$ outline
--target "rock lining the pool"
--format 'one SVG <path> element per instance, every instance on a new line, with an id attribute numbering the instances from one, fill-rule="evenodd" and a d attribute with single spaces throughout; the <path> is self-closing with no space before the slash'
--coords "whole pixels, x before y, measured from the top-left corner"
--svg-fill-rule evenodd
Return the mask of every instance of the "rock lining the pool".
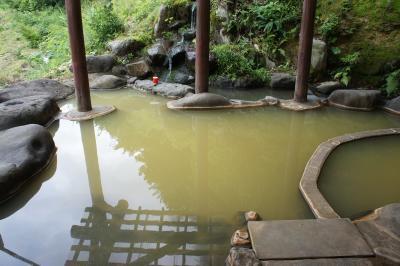
<path id="1" fill-rule="evenodd" d="M 167 108 L 175 110 L 199 110 L 222 109 L 236 109 L 243 108 L 260 107 L 270 105 L 276 105 L 278 101 L 269 96 L 267 100 L 252 101 L 232 100 L 220 95 L 212 93 L 201 93 L 199 94 L 193 94 L 177 100 L 171 101 L 167 103 Z"/>
<path id="2" fill-rule="evenodd" d="M 56 151 L 56 147 L 51 134 L 45 127 L 34 124 L 26 125 L 12 128 L 0 132 L 0 184 L 0 202 L 2 202 L 13 196 L 26 182 L 46 168 L 54 156 Z"/>

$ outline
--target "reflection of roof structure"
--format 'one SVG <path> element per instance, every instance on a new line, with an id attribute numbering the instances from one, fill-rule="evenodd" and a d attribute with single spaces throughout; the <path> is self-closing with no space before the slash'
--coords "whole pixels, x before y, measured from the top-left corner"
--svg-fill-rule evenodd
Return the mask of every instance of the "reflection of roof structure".
<path id="1" fill-rule="evenodd" d="M 6 248 L 5 246 L 2 238 L 0 234 L 0 250 L 13 257 L 30 265 L 36 266 L 40 265 L 32 261 Z"/>
<path id="2" fill-rule="evenodd" d="M 89 207 L 85 209 L 86 217 L 81 220 L 81 226 L 74 225 L 71 229 L 71 236 L 80 241 L 71 247 L 72 255 L 65 265 L 178 265 L 221 265 L 221 259 L 227 254 L 226 238 L 231 228 L 210 219 L 203 220 L 198 217 L 175 211 L 157 210 L 129 210 L 125 201 L 120 201 L 116 207 L 106 206 L 105 208 Z"/>

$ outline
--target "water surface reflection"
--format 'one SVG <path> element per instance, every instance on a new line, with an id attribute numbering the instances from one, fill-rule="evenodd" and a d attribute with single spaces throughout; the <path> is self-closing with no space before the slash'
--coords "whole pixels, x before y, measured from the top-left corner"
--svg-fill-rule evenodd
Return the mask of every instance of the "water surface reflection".
<path id="1" fill-rule="evenodd" d="M 142 265 L 222 265 L 228 250 L 227 243 L 227 238 L 232 230 L 231 226 L 213 217 L 200 217 L 185 211 L 154 210 L 142 209 L 130 209 L 128 201 L 121 198 L 115 206 L 108 204 L 104 198 L 98 161 L 95 132 L 93 122 L 81 122 L 80 126 L 91 198 L 92 206 L 85 208 L 85 213 L 79 224 L 71 227 L 71 237 L 77 240 L 77 244 L 72 245 L 70 258 L 65 265 L 105 265 L 116 264 L 121 265 L 125 264 Z M 207 177 L 206 162 L 198 166 L 203 170 L 198 172 L 198 177 L 202 177 L 202 182 Z M 199 151 L 204 147 L 201 142 L 207 140 L 199 137 Z M 206 160 L 206 158 L 199 158 L 199 161 Z"/>

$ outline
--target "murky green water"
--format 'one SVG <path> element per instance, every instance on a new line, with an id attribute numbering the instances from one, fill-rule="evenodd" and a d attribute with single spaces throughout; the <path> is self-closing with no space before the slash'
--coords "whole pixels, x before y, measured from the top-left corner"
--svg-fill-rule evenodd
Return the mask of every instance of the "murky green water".
<path id="1" fill-rule="evenodd" d="M 388 136 L 361 140 L 353 143 L 348 143 L 338 147 L 327 160 L 322 171 L 319 183 L 321 190 L 334 209 L 342 216 L 347 217 L 356 217 L 366 211 L 375 209 L 389 203 L 400 202 L 400 167 L 399 163 L 400 153 L 400 136 Z"/>
<path id="2" fill-rule="evenodd" d="M 117 112 L 90 122 L 79 123 L 62 120 L 51 128 L 58 149 L 57 158 L 42 177 L 29 184 L 20 195 L 1 208 L 0 232 L 6 248 L 41 265 L 76 265 L 79 260 L 82 264 L 104 265 L 108 262 L 123 263 L 132 262 L 136 265 L 222 265 L 227 253 L 229 240 L 237 211 L 256 210 L 266 219 L 296 219 L 313 217 L 298 191 L 298 184 L 306 163 L 319 143 L 337 135 L 369 129 L 400 127 L 400 118 L 380 112 L 367 113 L 343 111 L 329 108 L 305 113 L 295 113 L 272 107 L 249 110 L 190 112 L 169 111 L 165 106 L 165 99 L 154 96 L 146 96 L 131 90 L 122 90 L 117 92 L 93 94 L 93 102 L 98 105 L 112 104 L 119 108 Z M 332 201 L 339 199 L 347 203 L 346 213 L 356 213 L 391 201 L 383 189 L 365 192 L 373 196 L 363 205 L 353 204 L 353 194 L 339 191 L 331 197 Z M 235 98 L 255 99 L 266 94 L 265 90 L 229 94 Z M 4 252 L 0 252 L 0 265 L 25 265 L 20 261 Z M 388 177 L 379 185 L 391 187 L 395 181 Z M 72 109 L 73 101 L 64 103 L 63 110 Z M 349 181 L 355 189 L 360 179 Z M 375 179 L 373 174 L 364 179 Z M 382 172 L 391 171 L 387 166 Z"/>

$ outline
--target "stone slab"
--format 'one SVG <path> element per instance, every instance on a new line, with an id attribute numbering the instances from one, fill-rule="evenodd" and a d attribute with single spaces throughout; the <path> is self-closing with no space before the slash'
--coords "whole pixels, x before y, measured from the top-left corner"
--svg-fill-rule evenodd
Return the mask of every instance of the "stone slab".
<path id="1" fill-rule="evenodd" d="M 272 221 L 250 222 L 248 224 L 252 245 L 258 259 L 263 260 L 288 259 L 300 259 L 323 258 L 373 256 L 374 254 L 355 226 L 351 222 L 349 219 L 319 219 L 315 220 L 292 220 Z"/>
<path id="2" fill-rule="evenodd" d="M 262 261 L 262 266 L 376 266 L 380 266 L 384 264 L 375 258 L 331 258 L 329 259 L 315 259 L 293 260 L 278 260 Z"/>
<path id="3" fill-rule="evenodd" d="M 91 111 L 85 112 L 81 112 L 74 110 L 68 112 L 61 115 L 61 118 L 64 119 L 72 121 L 84 121 L 94 119 L 94 118 L 106 115 L 116 110 L 117 109 L 113 106 L 95 106 Z"/>
<path id="4" fill-rule="evenodd" d="M 322 107 L 322 104 L 318 101 L 310 101 L 303 103 L 297 102 L 293 100 L 280 100 L 279 106 L 284 109 L 294 111 L 304 111 L 317 109 Z"/>

